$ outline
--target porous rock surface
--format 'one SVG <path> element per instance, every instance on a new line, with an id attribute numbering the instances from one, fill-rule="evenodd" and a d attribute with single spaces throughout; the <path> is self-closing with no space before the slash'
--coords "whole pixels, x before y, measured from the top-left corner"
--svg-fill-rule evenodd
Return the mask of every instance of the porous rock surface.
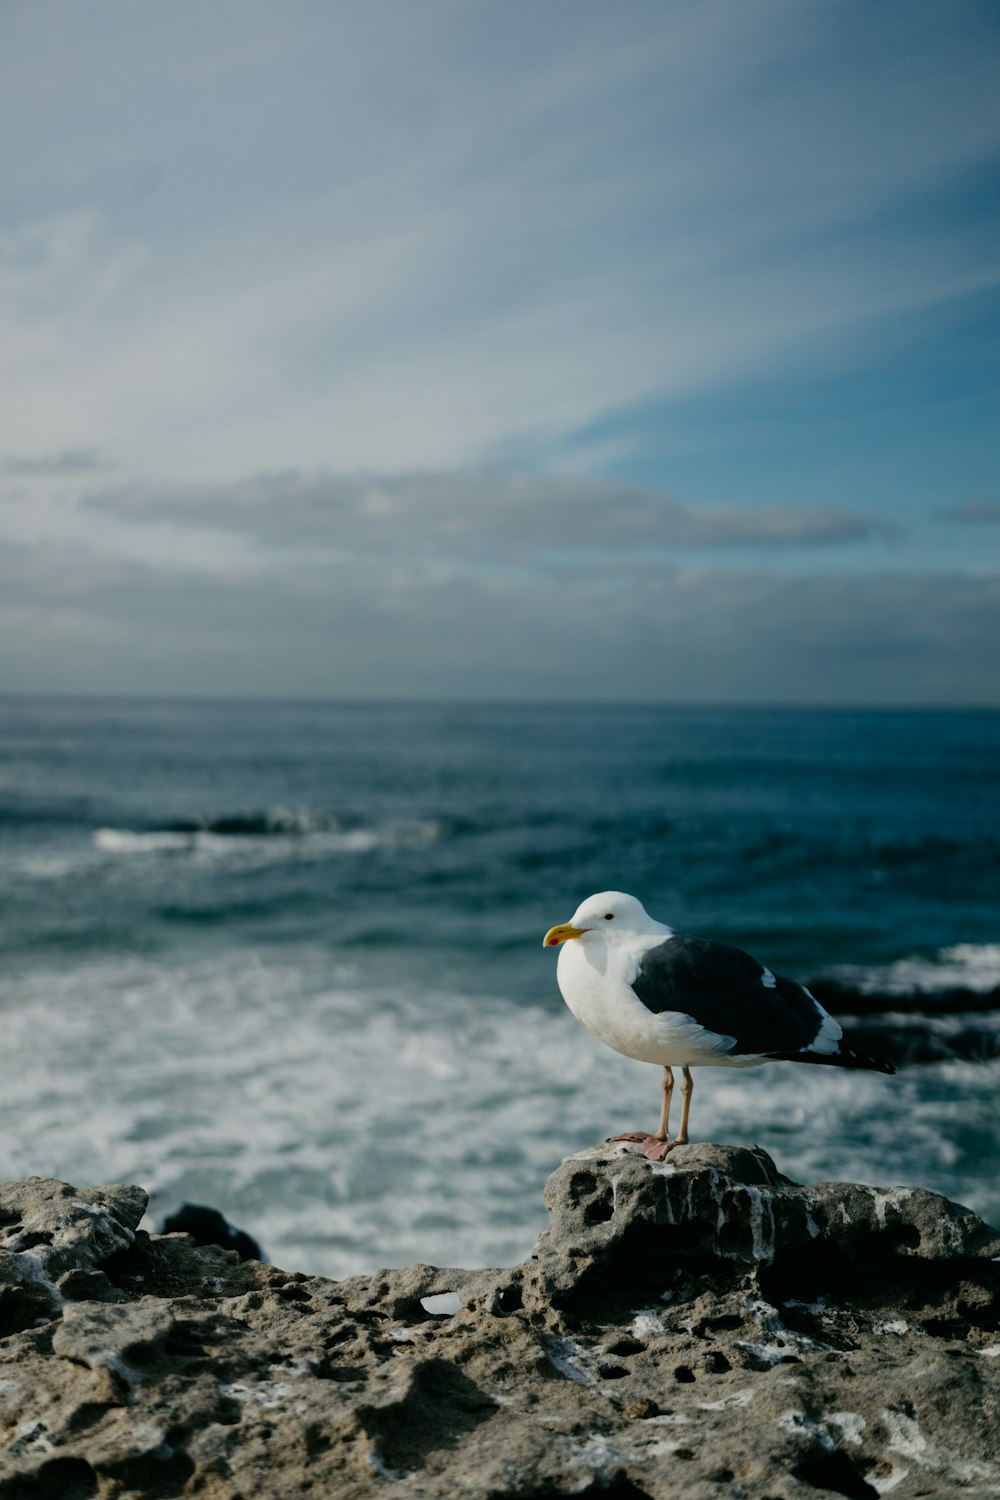
<path id="1" fill-rule="evenodd" d="M 534 1500 L 559 1495 L 665 1499 L 817 1500 L 817 1495 L 983 1496 L 1000 1494 L 996 1439 L 1000 1377 L 1000 1237 L 968 1211 L 924 1190 L 788 1182 L 760 1149 L 694 1145 L 655 1165 L 625 1146 L 603 1145 L 562 1162 L 545 1189 L 551 1222 L 528 1261 L 501 1271 L 444 1270 L 422 1265 L 337 1282 L 237 1260 L 231 1251 L 195 1248 L 186 1236 L 151 1237 L 137 1230 L 146 1195 L 127 1185 L 80 1191 L 53 1180 L 0 1184 L 0 1500 L 201 1496 L 216 1500 L 301 1496 Z"/>

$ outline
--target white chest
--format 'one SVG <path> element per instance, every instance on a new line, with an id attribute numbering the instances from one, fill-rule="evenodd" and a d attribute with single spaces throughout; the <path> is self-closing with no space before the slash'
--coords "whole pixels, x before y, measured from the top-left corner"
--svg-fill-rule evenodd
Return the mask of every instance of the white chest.
<path id="1" fill-rule="evenodd" d="M 631 988 L 643 951 L 586 944 L 572 940 L 561 946 L 556 974 L 563 998 L 578 1021 L 615 1052 L 622 1052 L 624 1056 L 677 1068 L 709 1064 L 733 1065 L 737 1061 L 729 1056 L 734 1039 L 709 1032 L 691 1017 L 676 1011 L 649 1011 Z M 664 942 L 662 936 L 654 936 L 648 947 Z M 740 1059 L 744 1068 L 751 1059 Z"/>
<path id="2" fill-rule="evenodd" d="M 689 1016 L 676 1012 L 653 1013 L 645 1007 L 630 987 L 637 971 L 639 954 L 623 948 L 612 949 L 571 940 L 562 945 L 557 966 L 557 978 L 563 998 L 575 1017 L 606 1045 L 621 1054 L 647 1062 L 676 1066 L 726 1062 L 730 1041 L 711 1034 Z"/>

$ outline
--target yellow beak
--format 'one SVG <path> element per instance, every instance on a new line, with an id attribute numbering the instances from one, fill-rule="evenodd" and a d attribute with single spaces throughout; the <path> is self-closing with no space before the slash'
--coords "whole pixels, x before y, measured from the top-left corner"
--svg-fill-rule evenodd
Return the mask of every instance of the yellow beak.
<path id="1" fill-rule="evenodd" d="M 579 929 L 567 924 L 552 927 L 546 934 L 543 940 L 543 947 L 556 946 L 568 940 L 582 936 L 588 929 Z"/>

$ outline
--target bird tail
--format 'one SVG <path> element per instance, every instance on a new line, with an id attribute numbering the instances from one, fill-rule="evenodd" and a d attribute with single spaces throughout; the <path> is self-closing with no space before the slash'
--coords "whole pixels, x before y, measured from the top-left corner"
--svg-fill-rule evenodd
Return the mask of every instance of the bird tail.
<path id="1" fill-rule="evenodd" d="M 852 1049 L 842 1038 L 835 1052 L 822 1053 L 805 1050 L 792 1053 L 772 1054 L 773 1060 L 783 1060 L 795 1062 L 863 1069 L 878 1071 L 888 1075 L 893 1075 L 897 1072 L 895 1066 L 884 1060 Z"/>

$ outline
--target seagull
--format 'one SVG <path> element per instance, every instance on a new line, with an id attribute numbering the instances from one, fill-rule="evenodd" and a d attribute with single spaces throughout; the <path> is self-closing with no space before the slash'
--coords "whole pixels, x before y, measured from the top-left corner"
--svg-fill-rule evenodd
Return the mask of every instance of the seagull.
<path id="1" fill-rule="evenodd" d="M 639 1143 L 648 1159 L 662 1162 L 674 1147 L 687 1144 L 694 1066 L 750 1067 L 779 1060 L 896 1072 L 891 1064 L 854 1051 L 844 1045 L 842 1028 L 802 984 L 776 974 L 743 950 L 697 936 L 679 933 L 650 916 L 635 896 L 610 890 L 586 898 L 568 923 L 550 928 L 543 939 L 543 947 L 561 947 L 556 975 L 563 998 L 574 1015 L 607 1046 L 628 1057 L 663 1065 L 662 1108 L 656 1133 L 629 1132 L 609 1139 Z M 682 1068 L 680 1129 L 675 1139 L 669 1140 L 669 1116 L 674 1083 L 673 1067 Z"/>

